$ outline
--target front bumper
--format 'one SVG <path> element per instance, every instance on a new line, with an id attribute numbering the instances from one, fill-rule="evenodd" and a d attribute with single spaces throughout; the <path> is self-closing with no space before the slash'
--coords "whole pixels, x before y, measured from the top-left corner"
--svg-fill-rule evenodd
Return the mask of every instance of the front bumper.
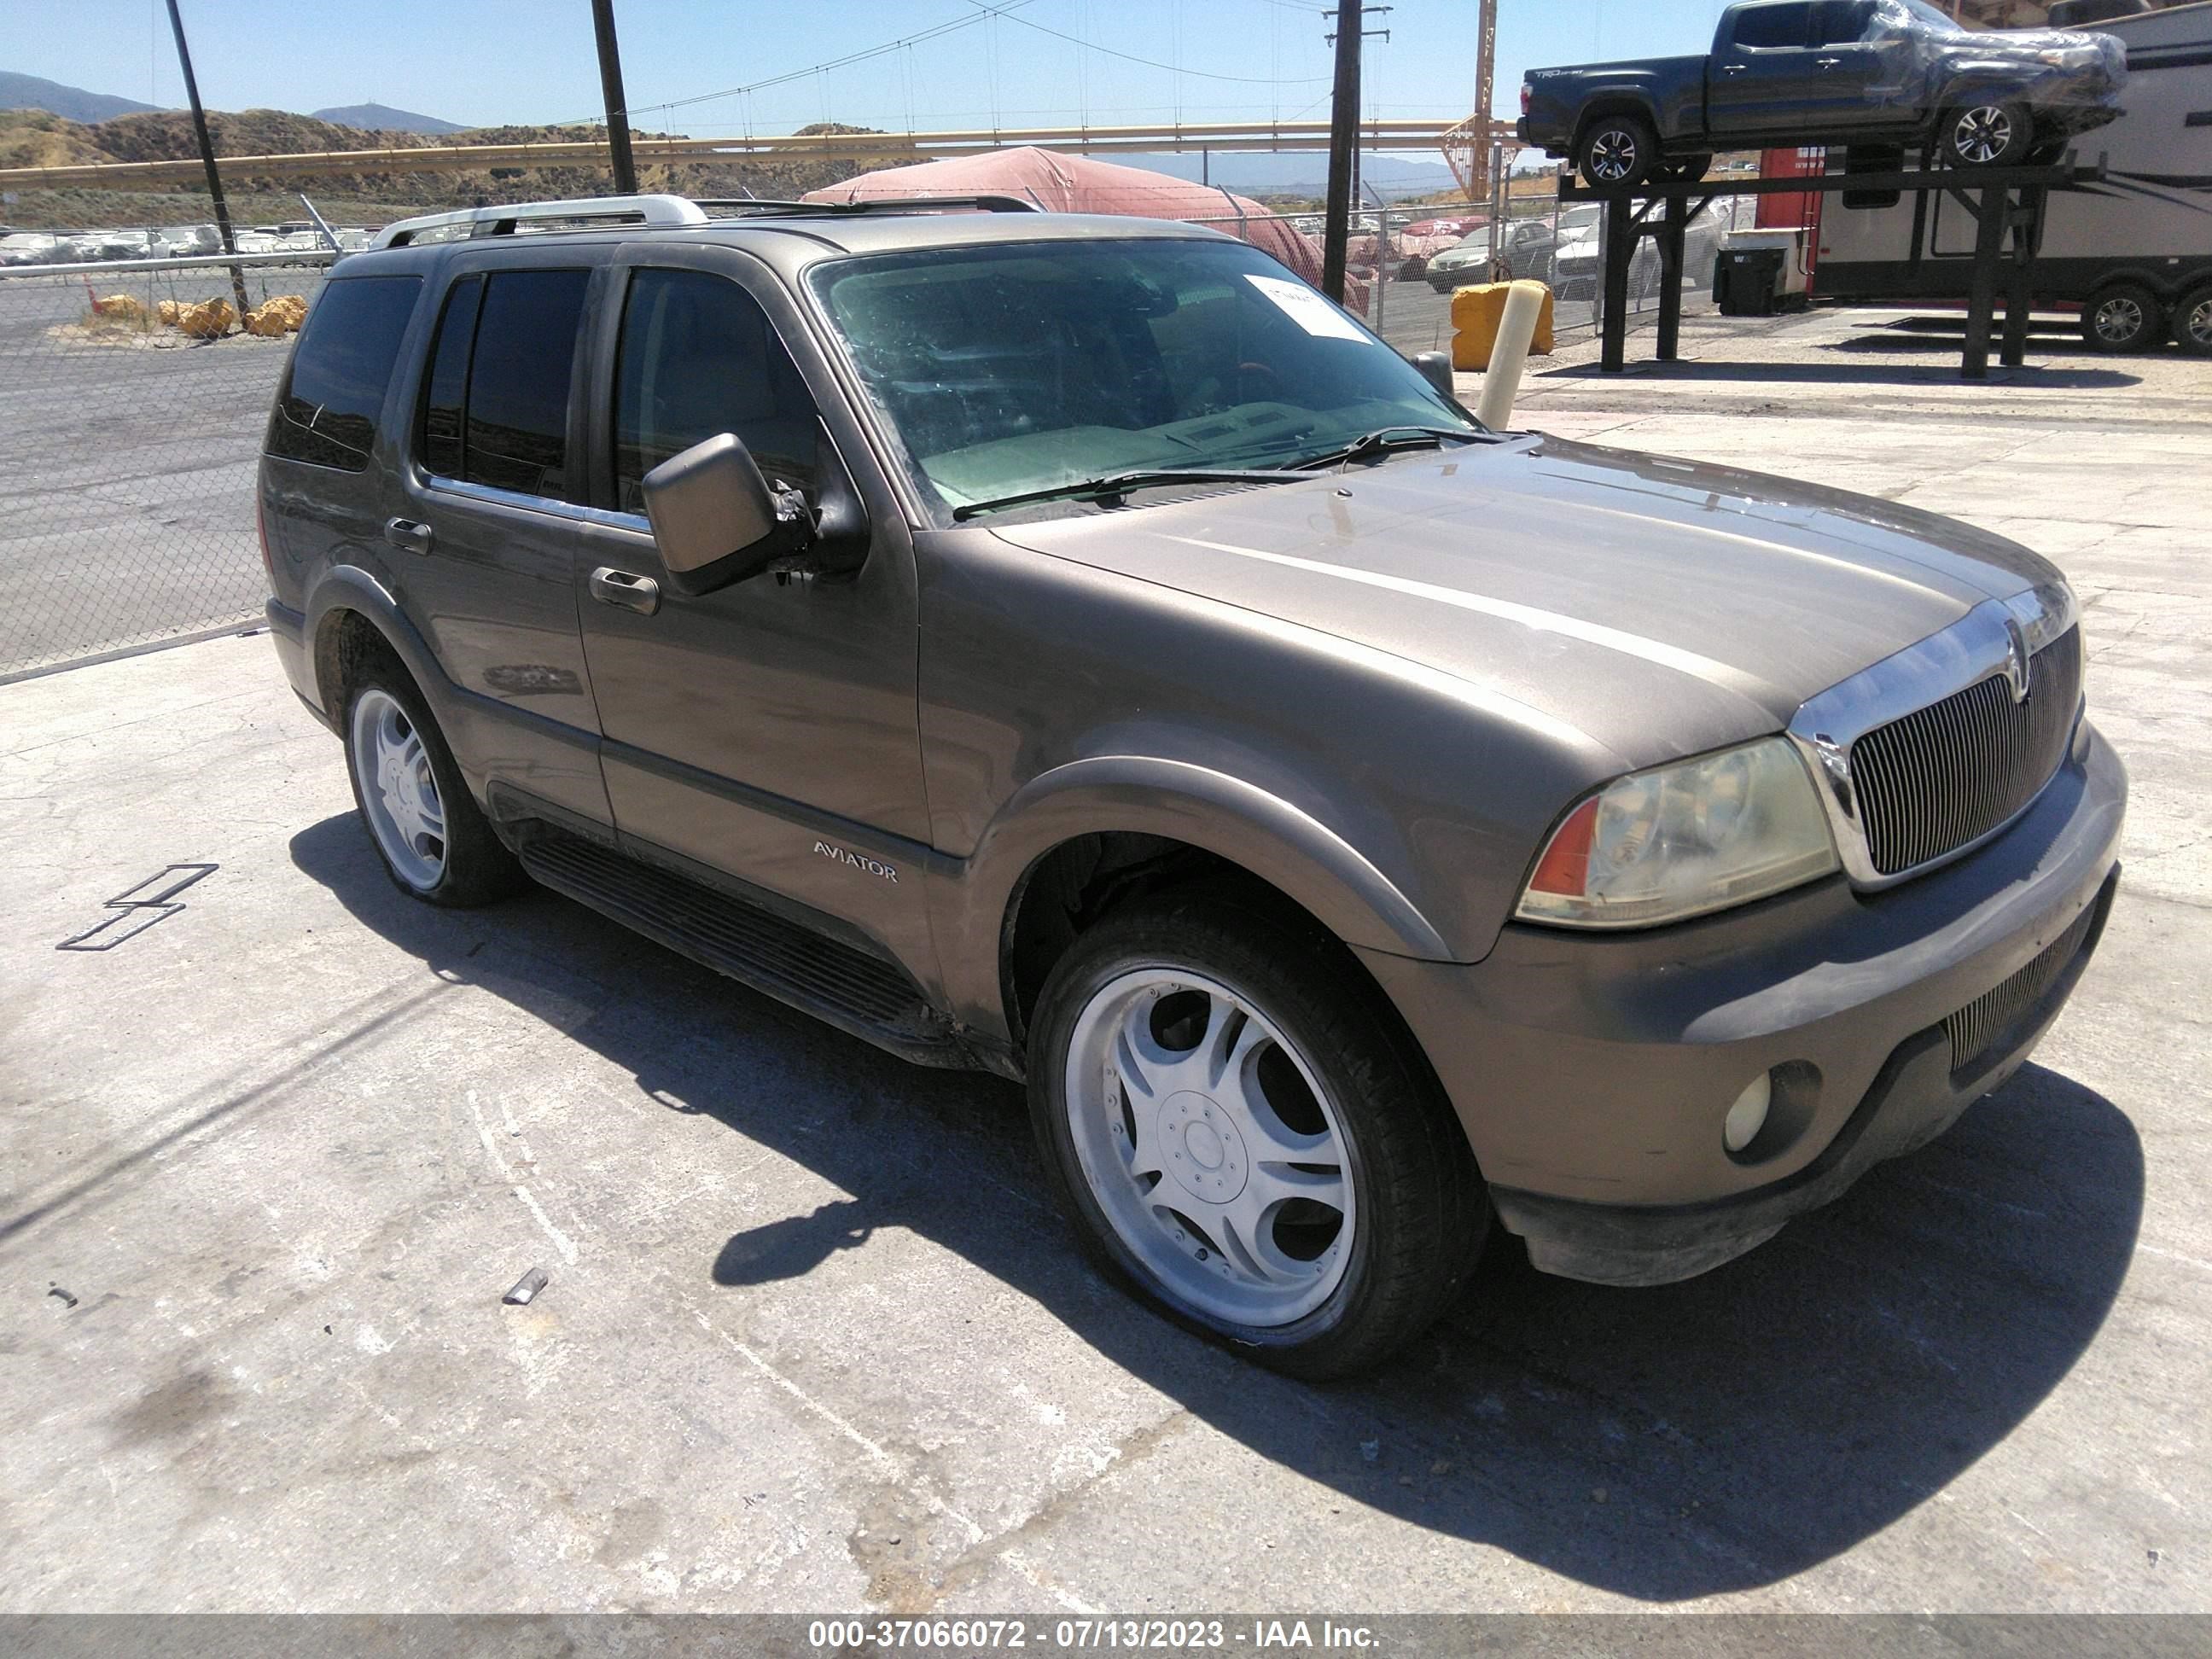
<path id="1" fill-rule="evenodd" d="M 1895 889 L 1861 895 L 1838 878 L 1733 911 L 1648 933 L 1606 935 L 1510 926 L 1481 964 L 1454 965 L 1360 953 L 1427 1052 L 1467 1131 L 1500 1217 L 1540 1268 L 1601 1283 L 1663 1283 L 1703 1272 L 1768 1238 L 1792 1217 L 1834 1200 L 1872 1164 L 1923 1146 L 2016 1070 L 2056 1016 L 2096 947 L 2114 890 L 2127 781 L 2117 756 L 2085 722 L 2069 759 L 2027 815 L 1973 855 Z M 1773 1127 L 1739 1157 L 1725 1151 L 1720 1127 L 1729 1104 L 1764 1071 L 1777 1077 Z M 1954 1057 L 1947 1020 L 1993 1003 L 2004 1012 L 1978 1054 Z"/>

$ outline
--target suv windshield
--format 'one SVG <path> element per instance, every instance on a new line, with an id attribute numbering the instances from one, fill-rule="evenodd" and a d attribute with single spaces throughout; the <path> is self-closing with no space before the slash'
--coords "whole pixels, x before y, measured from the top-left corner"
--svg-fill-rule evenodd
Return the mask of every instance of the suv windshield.
<path id="1" fill-rule="evenodd" d="M 1236 242 L 1195 240 L 1070 240 L 910 252 L 842 261 L 817 269 L 812 285 L 870 394 L 903 446 L 911 471 L 943 511 L 1103 477 L 1152 470 L 1257 470 L 1287 467 L 1341 450 L 1380 428 L 1413 427 L 1480 434 L 1482 428 L 1432 388 L 1403 357 L 1264 254 Z"/>

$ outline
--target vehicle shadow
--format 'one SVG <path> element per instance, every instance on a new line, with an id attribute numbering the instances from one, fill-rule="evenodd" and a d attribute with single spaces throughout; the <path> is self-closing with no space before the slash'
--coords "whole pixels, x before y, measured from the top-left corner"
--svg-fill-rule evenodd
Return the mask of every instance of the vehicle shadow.
<path id="1" fill-rule="evenodd" d="M 1586 1584 L 1655 1603 L 1771 1584 L 1844 1551 L 1927 1500 L 2004 1438 L 2066 1375 L 2107 1316 L 2132 1252 L 2142 1199 L 2142 1152 L 2131 1124 L 2106 1098 L 2033 1065 L 1929 1148 L 1872 1172 L 1845 1200 L 1738 1261 L 1686 1284 L 1638 1291 L 1587 1286 L 1535 1275 L 1511 1248 L 1497 1250 L 1461 1305 L 1382 1376 L 1322 1389 L 1278 1377 L 1200 1341 L 1102 1285 L 1046 1206 L 1019 1090 L 988 1077 L 916 1069 L 717 977 L 550 893 L 477 914 L 434 910 L 396 893 L 350 814 L 307 828 L 290 843 L 295 863 L 368 927 L 447 979 L 484 986 L 522 1006 L 587 1002 L 598 1011 L 569 1030 L 668 1109 L 703 1114 L 816 1173 L 851 1197 L 735 1232 L 712 1259 L 671 1267 L 736 1299 L 760 1284 L 795 1280 L 881 1226 L 910 1228 L 1028 1297 L 1109 1358 L 1227 1437 L 1358 1502 L 1443 1534 L 1490 1544 Z M 975 1201 L 994 1188 L 1010 1194 L 1004 1207 Z"/>

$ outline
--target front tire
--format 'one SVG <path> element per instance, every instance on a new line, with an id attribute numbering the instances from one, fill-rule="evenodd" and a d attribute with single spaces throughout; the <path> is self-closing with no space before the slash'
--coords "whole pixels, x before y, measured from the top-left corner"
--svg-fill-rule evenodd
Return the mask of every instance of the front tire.
<path id="1" fill-rule="evenodd" d="M 2033 117 L 2026 106 L 2014 101 L 1960 105 L 1945 112 L 1939 128 L 1938 148 L 1942 160 L 1948 166 L 1970 168 L 2022 165 L 2034 144 Z"/>
<path id="2" fill-rule="evenodd" d="M 2133 354 L 2154 349 L 2160 341 L 2164 319 L 2158 298 L 2147 286 L 2124 282 L 2103 289 L 2084 304 L 2081 325 L 2085 343 L 2093 350 L 2111 355 Z"/>
<path id="3" fill-rule="evenodd" d="M 527 885 L 527 878 L 477 805 L 420 690 L 394 658 L 380 651 L 365 661 L 348 687 L 343 731 L 348 769 L 358 811 L 386 873 L 402 891 L 431 904 L 471 908 L 509 896 Z"/>
<path id="4" fill-rule="evenodd" d="M 1489 1209 L 1463 1135 L 1420 1055 L 1345 948 L 1304 917 L 1225 889 L 1194 888 L 1134 902 L 1084 933 L 1048 976 L 1032 1020 L 1029 1072 L 1032 1121 L 1053 1185 L 1089 1255 L 1170 1315 L 1289 1374 L 1321 1380 L 1370 1369 L 1431 1323 L 1472 1269 L 1489 1226 Z"/>
<path id="5" fill-rule="evenodd" d="M 1630 189 L 1646 181 L 1659 161 L 1656 136 L 1650 122 L 1638 114 L 1617 114 L 1595 117 L 1579 137 L 1576 149 L 1577 168 L 1584 183 L 1595 189 Z"/>

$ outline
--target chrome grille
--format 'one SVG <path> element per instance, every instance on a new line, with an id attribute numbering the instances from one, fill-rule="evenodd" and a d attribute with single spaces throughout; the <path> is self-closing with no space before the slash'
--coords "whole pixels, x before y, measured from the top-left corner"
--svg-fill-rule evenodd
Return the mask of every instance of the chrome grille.
<path id="1" fill-rule="evenodd" d="M 1871 862 L 1880 875 L 1893 875 L 1926 864 L 1990 832 L 2025 807 L 2049 781 L 2063 757 L 2081 697 L 2081 642 L 2078 627 L 2069 629 L 2033 655 L 2029 662 L 2029 696 L 2015 703 L 2007 678 L 2000 673 L 1864 734 L 1850 747 L 1850 767 Z"/>
<path id="2" fill-rule="evenodd" d="M 1958 1080 L 1974 1070 L 2003 1036 L 2014 1020 L 2039 1000 L 2078 953 L 2094 921 L 2100 906 L 2092 903 L 2059 939 L 2021 969 L 1944 1020 L 1942 1025 L 1952 1043 L 1952 1077 Z"/>

